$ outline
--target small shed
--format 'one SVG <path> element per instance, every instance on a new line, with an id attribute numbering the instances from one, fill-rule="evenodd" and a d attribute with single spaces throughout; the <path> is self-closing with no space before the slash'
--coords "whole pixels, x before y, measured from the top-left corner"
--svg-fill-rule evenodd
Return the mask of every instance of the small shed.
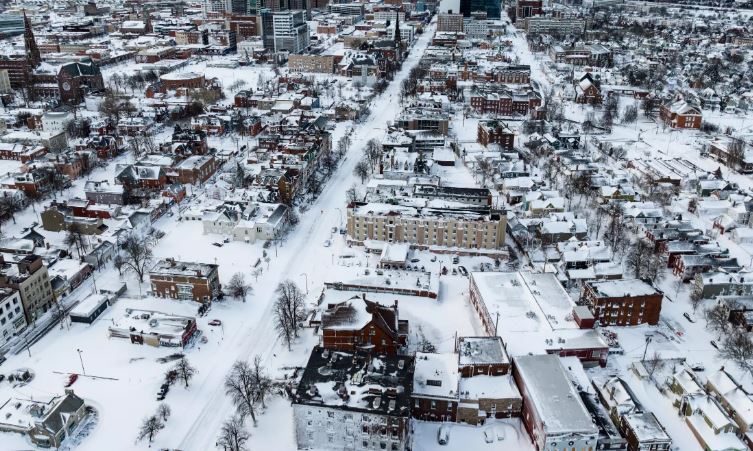
<path id="1" fill-rule="evenodd" d="M 90 324 L 94 322 L 108 306 L 108 297 L 101 294 L 92 294 L 80 302 L 71 310 L 69 314 L 71 322 L 76 322 Z"/>

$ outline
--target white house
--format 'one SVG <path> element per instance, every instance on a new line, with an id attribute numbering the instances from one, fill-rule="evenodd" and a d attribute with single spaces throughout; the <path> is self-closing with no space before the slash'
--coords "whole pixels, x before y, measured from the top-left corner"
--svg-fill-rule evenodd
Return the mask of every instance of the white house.
<path id="1" fill-rule="evenodd" d="M 44 131 L 49 133 L 52 135 L 56 135 L 65 132 L 69 123 L 73 121 L 74 117 L 72 113 L 68 112 L 56 112 L 48 111 L 43 114 L 41 119 L 42 123 L 42 127 Z"/>

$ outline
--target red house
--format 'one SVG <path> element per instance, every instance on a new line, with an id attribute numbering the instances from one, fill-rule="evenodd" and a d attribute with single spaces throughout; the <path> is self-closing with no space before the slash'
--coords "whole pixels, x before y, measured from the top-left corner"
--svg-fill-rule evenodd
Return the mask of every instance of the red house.
<path id="1" fill-rule="evenodd" d="M 329 306 L 322 316 L 322 345 L 326 348 L 350 352 L 365 350 L 380 354 L 396 355 L 401 352 L 407 344 L 408 328 L 408 320 L 398 320 L 398 308 L 396 300 L 394 306 L 384 306 L 376 302 L 365 300 L 365 294 L 362 298 L 357 297 Z"/>
<path id="2" fill-rule="evenodd" d="M 699 108 L 691 105 L 684 101 L 680 100 L 669 105 L 665 104 L 661 106 L 660 113 L 660 117 L 665 124 L 672 128 L 681 128 L 700 129 L 702 121 L 702 114 Z"/>

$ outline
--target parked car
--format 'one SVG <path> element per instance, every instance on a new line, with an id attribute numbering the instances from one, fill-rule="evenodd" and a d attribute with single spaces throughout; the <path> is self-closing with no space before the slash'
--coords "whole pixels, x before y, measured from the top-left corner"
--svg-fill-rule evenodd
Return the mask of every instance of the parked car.
<path id="1" fill-rule="evenodd" d="M 710 343 L 715 349 L 719 349 L 719 347 L 716 341 L 715 340 L 711 340 Z"/>
<path id="2" fill-rule="evenodd" d="M 324 247 L 330 247 L 331 245 L 331 241 L 329 240 L 325 240 L 323 244 Z"/>
<path id="3" fill-rule="evenodd" d="M 461 275 L 466 276 L 468 275 L 468 273 L 467 269 L 463 266 L 459 266 L 458 269 Z"/>
<path id="4" fill-rule="evenodd" d="M 222 247 L 223 245 L 223 244 L 218 242 L 214 242 L 211 244 L 217 247 Z"/>
<path id="5" fill-rule="evenodd" d="M 217 319 L 213 319 L 207 323 L 211 326 L 219 326 L 222 324 L 221 320 Z"/>
<path id="6" fill-rule="evenodd" d="M 700 372 L 705 371 L 705 366 L 701 363 L 693 363 L 695 364 L 691 364 L 690 366 L 693 371 Z"/>
<path id="7" fill-rule="evenodd" d="M 447 445 L 449 441 L 449 435 L 450 429 L 448 425 L 441 425 L 438 431 L 438 436 L 437 440 L 440 445 Z"/>
<path id="8" fill-rule="evenodd" d="M 696 320 L 694 316 L 687 312 L 686 311 L 683 315 L 689 322 L 694 323 L 696 322 Z"/>
<path id="9" fill-rule="evenodd" d="M 458 256 L 454 256 L 452 261 L 454 265 L 459 263 L 459 258 Z"/>

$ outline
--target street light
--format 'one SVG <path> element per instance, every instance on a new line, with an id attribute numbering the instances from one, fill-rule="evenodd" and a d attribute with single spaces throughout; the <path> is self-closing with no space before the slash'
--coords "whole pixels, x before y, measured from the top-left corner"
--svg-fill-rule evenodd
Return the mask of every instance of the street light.
<path id="1" fill-rule="evenodd" d="M 82 368 L 82 374 L 85 375 L 86 375 L 86 373 L 82 357 L 82 353 L 83 351 L 81 349 L 77 349 L 78 354 L 80 359 L 80 361 Z"/>
<path id="2" fill-rule="evenodd" d="M 300 276 L 304 276 L 305 280 L 306 295 L 307 293 L 308 295 L 308 286 L 307 275 L 304 271 L 304 273 L 301 273 Z"/>

